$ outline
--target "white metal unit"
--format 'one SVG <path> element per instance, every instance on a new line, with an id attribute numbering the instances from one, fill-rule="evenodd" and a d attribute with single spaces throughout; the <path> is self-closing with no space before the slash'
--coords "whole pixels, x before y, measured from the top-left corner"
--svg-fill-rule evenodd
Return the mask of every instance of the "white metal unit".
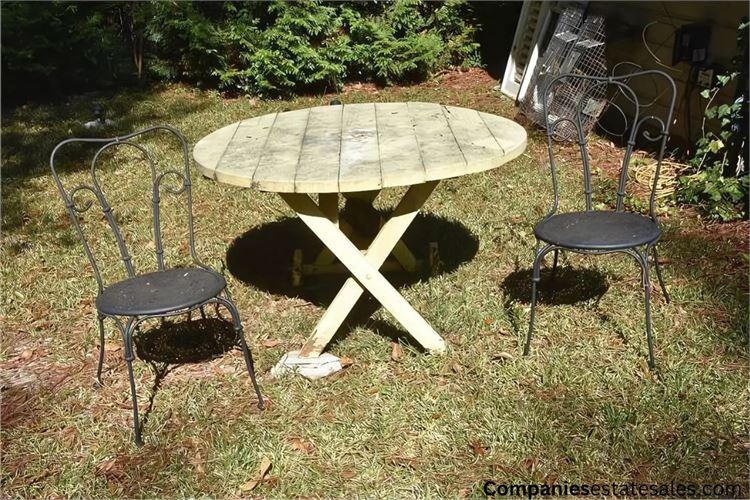
<path id="1" fill-rule="evenodd" d="M 512 48 L 506 66 L 500 89 L 502 93 L 514 99 L 518 99 L 524 96 L 526 88 L 524 75 L 531 75 L 541 52 L 540 42 L 549 25 L 552 12 L 551 7 L 557 2 L 533 1 L 525 0 L 522 8 L 514 37 Z"/>

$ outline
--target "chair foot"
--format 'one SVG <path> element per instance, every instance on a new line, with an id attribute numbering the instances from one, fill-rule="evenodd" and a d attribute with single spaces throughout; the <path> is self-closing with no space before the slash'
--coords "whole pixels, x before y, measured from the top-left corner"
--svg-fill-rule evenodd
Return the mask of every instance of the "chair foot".
<path id="1" fill-rule="evenodd" d="M 648 365 L 651 370 L 655 370 L 655 364 L 653 348 L 653 342 L 652 327 L 651 314 L 650 299 L 651 287 L 648 281 L 645 286 L 645 297 L 646 319 L 647 338 L 648 348 Z"/>
<path id="2" fill-rule="evenodd" d="M 526 341 L 523 352 L 524 356 L 528 355 L 530 350 L 530 345 L 533 332 L 535 317 L 535 311 L 537 299 L 537 286 L 540 281 L 541 267 L 541 261 L 547 253 L 554 248 L 550 244 L 540 249 L 537 248 L 533 265 L 532 278 L 532 292 L 529 329 L 527 335 Z M 557 261 L 557 249 L 554 249 L 555 252 L 555 265 Z"/>
<path id="3" fill-rule="evenodd" d="M 98 317 L 99 331 L 99 353 L 97 369 L 96 376 L 96 381 L 94 385 L 95 388 L 104 386 L 101 378 L 102 372 L 105 353 L 104 322 L 104 318 L 100 316 Z"/>
<path id="4" fill-rule="evenodd" d="M 143 446 L 143 441 L 141 435 L 141 431 L 138 412 L 138 407 L 136 390 L 132 364 L 132 358 L 126 360 L 128 371 L 133 409 L 134 444 L 139 447 Z"/>
<path id="5" fill-rule="evenodd" d="M 216 300 L 226 307 L 232 317 L 233 322 L 238 342 L 243 353 L 244 358 L 247 370 L 255 391 L 258 401 L 258 408 L 262 410 L 265 409 L 265 403 L 256 377 L 252 355 L 246 342 L 243 329 L 238 311 L 232 302 L 223 298 L 217 297 Z"/>
<path id="6" fill-rule="evenodd" d="M 530 314 L 530 320 L 529 327 L 524 348 L 523 353 L 524 357 L 528 355 L 530 351 L 530 345 L 532 337 L 534 326 L 535 316 L 535 312 L 537 297 L 537 290 L 538 278 L 533 278 L 532 285 L 532 294 Z"/>
<path id="7" fill-rule="evenodd" d="M 239 341 L 243 352 L 248 373 L 255 391 L 258 401 L 257 407 L 261 410 L 265 410 L 265 403 L 256 377 L 252 355 L 246 343 L 242 328 L 241 326 L 238 330 Z"/>

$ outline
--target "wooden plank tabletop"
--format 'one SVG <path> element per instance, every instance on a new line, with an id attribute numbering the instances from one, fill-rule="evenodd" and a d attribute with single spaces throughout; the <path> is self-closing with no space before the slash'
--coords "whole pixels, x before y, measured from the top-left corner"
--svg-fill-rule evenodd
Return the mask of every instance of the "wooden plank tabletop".
<path id="1" fill-rule="evenodd" d="M 525 150 L 527 135 L 523 127 L 506 118 L 469 109 L 431 103 L 409 102 L 405 103 L 377 103 L 325 106 L 259 116 L 229 125 L 206 136 L 195 145 L 193 156 L 203 174 L 220 182 L 274 192 L 289 193 L 338 193 L 375 190 L 388 187 L 406 186 L 479 172 L 497 167 L 519 156 Z"/>

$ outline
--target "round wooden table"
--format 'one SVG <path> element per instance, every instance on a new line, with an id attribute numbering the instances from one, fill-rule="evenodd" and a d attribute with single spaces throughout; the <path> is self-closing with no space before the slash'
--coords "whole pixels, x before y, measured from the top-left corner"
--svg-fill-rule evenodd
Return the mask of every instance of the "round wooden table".
<path id="1" fill-rule="evenodd" d="M 300 353 L 303 358 L 319 356 L 365 290 L 369 291 L 424 348 L 431 352 L 443 352 L 446 343 L 382 275 L 380 269 L 391 254 L 404 269 L 413 270 L 416 260 L 400 239 L 440 180 L 495 168 L 519 156 L 525 150 L 527 134 L 522 127 L 509 119 L 469 109 L 431 103 L 409 102 L 405 103 L 375 103 L 317 107 L 265 115 L 231 124 L 204 137 L 195 146 L 193 156 L 202 174 L 220 182 L 278 193 L 329 250 L 317 258 L 311 269 L 331 267 L 337 259 L 351 275 L 326 311 Z M 357 230 L 339 218 L 339 194 L 372 202 L 381 188 L 411 186 L 367 248 L 358 248 L 353 235 Z M 317 204 L 309 195 L 313 193 L 319 193 Z"/>

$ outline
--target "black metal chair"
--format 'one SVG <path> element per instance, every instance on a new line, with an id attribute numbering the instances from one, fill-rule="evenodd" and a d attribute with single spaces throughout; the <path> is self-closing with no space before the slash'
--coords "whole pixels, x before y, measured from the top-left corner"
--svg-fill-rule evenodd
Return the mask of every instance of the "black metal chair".
<path id="1" fill-rule="evenodd" d="M 201 262 L 195 251 L 188 146 L 185 138 L 174 128 L 165 125 L 151 127 L 121 137 L 107 138 L 73 138 L 60 142 L 51 153 L 50 162 L 53 177 L 63 199 L 74 228 L 82 243 L 98 285 L 98 295 L 96 299 L 100 339 L 100 347 L 96 378 L 100 385 L 104 354 L 104 320 L 111 319 L 122 335 L 132 397 L 135 441 L 138 446 L 142 445 L 135 383 L 132 363 L 135 358 L 133 335 L 145 320 L 186 314 L 189 318 L 191 312 L 197 309 L 204 315 L 204 306 L 212 304 L 226 308 L 230 313 L 239 345 L 242 349 L 247 369 L 257 396 L 259 409 L 264 409 L 264 401 L 256 379 L 252 356 L 244 337 L 240 316 L 228 292 L 224 277 Z M 149 165 L 152 184 L 152 207 L 154 246 L 156 257 L 156 271 L 137 275 L 132 259 L 113 211 L 102 191 L 97 174 L 97 163 L 103 152 L 118 147 L 134 148 Z M 162 190 L 175 195 L 185 195 L 187 209 L 187 240 L 191 263 L 190 267 L 166 269 L 160 217 L 160 197 Z M 106 286 L 90 245 L 78 217 L 91 208 L 96 202 L 100 205 L 105 219 L 114 235 L 127 278 Z M 91 184 L 81 184 L 66 191 L 56 171 L 55 160 L 62 147 L 76 143 L 99 146 L 90 165 Z M 144 134 L 170 133 L 180 142 L 184 170 L 168 169 L 158 174 L 154 157 L 144 145 L 134 141 Z M 94 198 L 78 204 L 76 198 L 85 192 Z M 161 185 L 166 177 L 173 177 L 178 186 Z"/>
<path id="2" fill-rule="evenodd" d="M 651 292 L 649 265 L 649 253 L 653 254 L 655 269 L 667 303 L 670 299 L 664 284 L 658 260 L 656 245 L 661 236 L 661 230 L 654 208 L 658 179 L 674 108 L 676 92 L 674 82 L 670 76 L 658 70 L 648 70 L 615 77 L 599 77 L 565 74 L 552 79 L 544 93 L 543 100 L 554 201 L 551 210 L 534 228 L 536 239 L 535 257 L 533 267 L 530 323 L 523 355 L 528 354 L 533 331 L 541 261 L 550 252 L 554 252 L 551 276 L 555 275 L 559 251 L 563 250 L 586 254 L 624 253 L 633 257 L 641 268 L 643 286 L 645 291 L 646 329 L 649 354 L 649 366 L 654 369 L 654 361 L 650 304 Z M 586 137 L 581 126 L 582 116 L 597 106 L 588 99 L 596 91 L 601 91 L 602 86 L 614 90 L 633 106 L 632 124 L 626 134 L 627 144 L 620 174 L 614 212 L 593 210 L 591 179 Z M 585 211 L 557 213 L 559 199 L 553 145 L 556 127 L 561 125 L 575 128 L 582 159 Z M 656 168 L 650 195 L 648 216 L 627 212 L 623 209 L 629 162 L 635 146 L 637 135 L 640 130 L 646 140 L 657 144 Z M 649 113 L 641 117 L 642 109 L 654 104 L 655 98 L 644 105 L 628 83 L 631 79 L 648 77 L 655 81 L 662 78 L 666 87 L 663 92 L 670 98 L 662 117 Z M 574 110 L 549 109 L 555 107 L 553 95 L 558 91 L 571 92 L 571 88 L 582 94 Z M 655 134 L 643 126 L 650 122 Z"/>

